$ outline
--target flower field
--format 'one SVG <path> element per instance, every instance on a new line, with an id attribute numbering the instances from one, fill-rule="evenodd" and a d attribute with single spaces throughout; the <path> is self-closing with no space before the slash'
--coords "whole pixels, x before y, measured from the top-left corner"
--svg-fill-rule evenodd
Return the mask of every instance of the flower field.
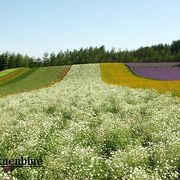
<path id="1" fill-rule="evenodd" d="M 126 63 L 126 64 L 135 74 L 140 76 L 143 77 L 154 79 L 165 80 L 180 80 L 180 63 L 176 62 L 178 63 Z"/>
<path id="2" fill-rule="evenodd" d="M 175 95 L 176 95 L 180 96 L 180 80 L 167 81 L 163 80 L 157 80 L 145 78 L 138 76 L 134 75 L 124 64 L 120 63 L 103 63 L 99 66 L 101 67 L 101 72 L 102 80 L 107 83 L 110 84 L 118 85 L 123 86 L 134 87 L 132 88 L 154 89 L 160 92 L 169 92 Z M 149 75 L 153 76 L 153 72 L 151 72 L 151 67 L 148 73 Z M 148 68 L 146 67 L 144 72 L 145 74 L 145 72 Z M 135 66 L 134 64 L 133 68 Z M 143 69 L 142 67 L 141 70 Z"/>
<path id="3" fill-rule="evenodd" d="M 40 179 L 55 180 L 67 179 L 71 180 L 88 179 L 134 179 L 141 180 L 164 179 L 180 179 L 180 101 L 178 97 L 173 97 L 169 94 L 160 94 L 153 90 L 133 89 L 126 87 L 119 87 L 102 83 L 100 68 L 98 64 L 90 65 L 73 65 L 68 73 L 61 82 L 51 87 L 33 92 L 25 93 L 9 96 L 0 100 L 0 151 L 1 157 L 9 158 L 23 156 L 42 157 L 43 161 L 43 167 L 37 168 L 16 168 L 9 174 L 4 173 L 2 168 L 0 172 L 0 178 L 5 180 L 8 176 L 15 179 L 32 179 L 36 180 Z"/>

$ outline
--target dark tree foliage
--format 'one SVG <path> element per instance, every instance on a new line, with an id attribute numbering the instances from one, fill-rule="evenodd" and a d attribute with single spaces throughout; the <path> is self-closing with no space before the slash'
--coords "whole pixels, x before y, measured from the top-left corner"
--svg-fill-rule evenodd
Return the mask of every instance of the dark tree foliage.
<path id="1" fill-rule="evenodd" d="M 79 50 L 75 50 L 71 51 L 67 49 L 65 52 L 61 51 L 57 54 L 53 53 L 49 54 L 46 51 L 41 59 L 39 58 L 30 57 L 26 55 L 24 56 L 20 54 L 16 54 L 7 52 L 0 55 L 0 70 L 3 70 L 9 68 L 27 67 L 34 68 L 32 67 L 49 66 L 65 65 L 76 64 L 94 63 L 109 62 L 175 62 L 180 61 L 180 40 L 176 40 L 178 41 L 173 41 L 171 45 L 165 44 L 160 44 L 148 47 L 140 47 L 139 49 L 130 51 L 126 50 L 120 50 L 116 51 L 114 47 L 109 51 L 105 49 L 105 46 L 98 47 L 80 48 Z"/>
<path id="2" fill-rule="evenodd" d="M 0 70 L 8 69 L 12 68 L 25 67 L 37 67 L 41 65 L 42 63 L 42 61 L 38 59 L 32 58 L 26 55 L 24 56 L 18 53 L 19 54 L 16 54 L 7 52 L 0 55 Z"/>
<path id="3" fill-rule="evenodd" d="M 176 53 L 180 52 L 180 40 L 176 41 L 173 41 L 171 47 L 171 53 L 174 54 L 178 54 Z"/>

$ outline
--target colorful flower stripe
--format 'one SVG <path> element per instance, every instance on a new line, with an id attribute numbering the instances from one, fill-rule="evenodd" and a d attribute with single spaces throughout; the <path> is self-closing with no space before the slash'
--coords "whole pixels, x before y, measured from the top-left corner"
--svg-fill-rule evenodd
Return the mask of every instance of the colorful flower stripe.
<path id="1" fill-rule="evenodd" d="M 161 92 L 172 92 L 178 95 L 180 95 L 180 81 L 165 81 L 148 79 L 136 76 L 126 67 L 126 65 L 119 63 L 103 63 L 100 65 L 101 69 L 101 73 L 103 81 L 109 84 L 111 84 L 125 86 L 136 88 L 149 88 L 157 90 Z"/>
<path id="2" fill-rule="evenodd" d="M 176 62 L 178 63 L 126 63 L 127 66 L 137 75 L 144 77 L 153 79 L 166 80 L 180 80 L 180 63 Z"/>

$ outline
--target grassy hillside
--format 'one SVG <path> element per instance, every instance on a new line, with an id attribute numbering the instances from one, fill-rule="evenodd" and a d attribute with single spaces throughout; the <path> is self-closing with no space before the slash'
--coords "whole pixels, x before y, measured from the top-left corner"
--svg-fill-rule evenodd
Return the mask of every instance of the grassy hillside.
<path id="1" fill-rule="evenodd" d="M 122 86 L 126 86 L 136 88 L 149 88 L 157 90 L 161 92 L 171 92 L 177 95 L 180 95 L 180 81 L 165 81 L 148 79 L 137 76 L 130 71 L 124 64 L 120 63 L 103 63 L 100 65 L 101 71 L 101 76 L 103 81 L 109 84 L 119 85 Z"/>
<path id="2" fill-rule="evenodd" d="M 0 72 L 0 78 L 1 78 L 10 74 L 17 70 L 19 68 L 15 68 L 13 69 L 9 69 L 1 71 Z"/>
<path id="3" fill-rule="evenodd" d="M 5 70 L 5 72 L 3 71 L 1 71 L 2 74 L 0 78 L 0 86 L 1 86 L 6 83 L 15 79 L 16 79 L 29 71 L 29 68 L 15 68 L 17 69 L 13 69 Z"/>
<path id="4" fill-rule="evenodd" d="M 68 70 L 69 66 L 56 66 L 52 67 L 41 67 L 29 69 L 30 68 L 24 69 L 26 70 L 23 69 L 24 72 L 21 75 L 15 76 L 11 79 L 9 79 L 0 85 L 0 97 L 10 94 L 12 94 L 37 89 L 48 86 L 62 77 L 67 70 Z"/>
<path id="5" fill-rule="evenodd" d="M 42 179 L 53 180 L 58 180 L 65 179 L 69 180 L 92 179 L 100 180 L 129 179 L 145 180 L 160 179 L 179 179 L 180 141 L 180 103 L 179 99 L 167 94 L 160 94 L 151 90 L 136 89 L 125 87 L 111 86 L 102 82 L 100 72 L 99 64 L 88 65 L 73 65 L 68 73 L 61 82 L 50 88 L 46 88 L 32 92 L 19 94 L 0 99 L 0 151 L 1 157 L 11 158 L 25 156 L 30 156 L 36 158 L 42 158 L 43 162 L 43 167 L 37 168 L 14 168 L 12 175 L 19 180 L 38 180 Z M 0 171 L 1 178 L 3 173 Z"/>

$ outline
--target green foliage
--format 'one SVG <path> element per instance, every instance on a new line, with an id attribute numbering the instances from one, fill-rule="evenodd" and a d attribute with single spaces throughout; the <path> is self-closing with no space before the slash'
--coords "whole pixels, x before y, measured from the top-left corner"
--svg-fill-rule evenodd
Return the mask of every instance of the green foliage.
<path id="1" fill-rule="evenodd" d="M 171 50 L 172 54 L 178 54 L 176 53 L 180 52 L 180 40 L 176 41 L 173 41 L 171 46 Z"/>
<path id="2" fill-rule="evenodd" d="M 49 54 L 45 52 L 42 58 L 38 58 L 30 57 L 26 55 L 24 56 L 20 54 L 15 55 L 14 53 L 11 54 L 7 52 L 0 55 L 0 70 L 3 70 L 9 68 L 24 67 L 28 67 L 33 68 L 31 67 L 46 66 L 52 66 L 72 64 L 83 64 L 90 63 L 113 62 L 167 62 L 171 61 L 178 62 L 180 59 L 180 40 L 176 41 L 173 41 L 171 45 L 165 44 L 160 44 L 148 47 L 141 47 L 136 50 L 129 50 L 131 51 L 125 50 L 121 51 L 121 50 L 116 51 L 114 47 L 109 51 L 105 49 L 105 46 L 97 47 L 82 48 L 78 50 L 71 51 L 67 49 L 65 52 L 61 51 L 57 54 L 53 53 Z"/>

